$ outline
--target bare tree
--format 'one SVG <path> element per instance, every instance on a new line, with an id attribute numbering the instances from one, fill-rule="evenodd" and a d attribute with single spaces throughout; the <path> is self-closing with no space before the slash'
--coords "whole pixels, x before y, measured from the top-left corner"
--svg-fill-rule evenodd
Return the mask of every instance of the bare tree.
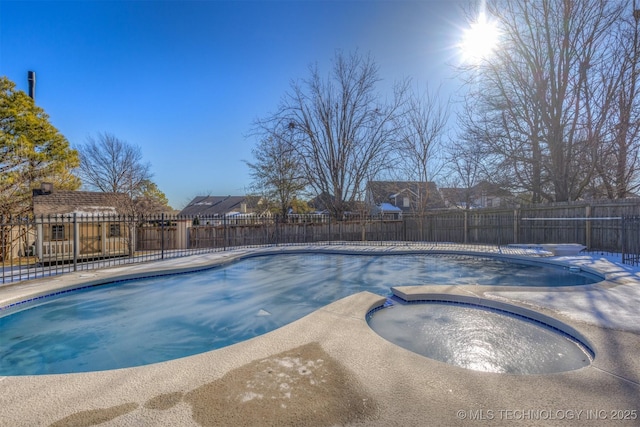
<path id="1" fill-rule="evenodd" d="M 490 146 L 495 155 L 502 157 L 501 167 L 511 168 L 513 181 L 519 187 L 531 192 L 533 200 L 565 201 L 579 198 L 594 176 L 596 158 L 592 156 L 594 144 L 598 144 L 585 118 L 591 105 L 586 89 L 590 82 L 591 68 L 606 60 L 608 34 L 620 14 L 621 4 L 604 0 L 586 0 L 579 2 L 573 0 L 509 1 L 487 2 L 487 12 L 498 21 L 502 34 L 502 44 L 495 54 L 470 69 L 472 77 L 469 81 L 474 96 L 470 97 L 477 113 L 475 118 L 464 123 Z"/>
<path id="2" fill-rule="evenodd" d="M 255 161 L 246 163 L 251 170 L 251 175 L 253 179 L 252 187 L 256 193 L 266 200 L 269 205 L 274 206 L 280 215 L 285 218 L 294 201 L 306 187 L 307 183 L 304 172 L 303 164 L 292 142 L 293 129 L 292 125 L 287 124 L 267 132 L 267 129 L 261 128 L 262 138 L 259 143 L 252 151 Z"/>
<path id="3" fill-rule="evenodd" d="M 448 100 L 443 104 L 439 98 L 439 91 L 430 94 L 428 86 L 423 92 L 413 92 L 408 95 L 403 114 L 397 116 L 398 142 L 397 146 L 398 160 L 397 166 L 402 169 L 405 179 L 422 183 L 433 181 L 440 173 L 444 165 L 443 151 L 449 115 Z M 428 194 L 429 185 L 420 185 L 416 187 L 424 190 L 426 194 L 417 194 L 417 211 L 423 214 L 436 195 Z"/>
<path id="4" fill-rule="evenodd" d="M 80 154 L 80 164 L 79 173 L 84 186 L 97 191 L 127 194 L 130 198 L 135 198 L 143 191 L 145 182 L 151 178 L 150 163 L 144 163 L 140 148 L 124 141 L 109 133 L 100 133 L 97 138 L 87 137 L 87 143 L 77 148 Z"/>
<path id="5" fill-rule="evenodd" d="M 168 205 L 166 197 L 151 180 L 152 174 L 150 170 L 151 166 L 148 162 L 144 162 L 140 148 L 124 141 L 109 133 L 100 133 L 97 138 L 89 137 L 86 143 L 78 148 L 80 155 L 80 161 L 79 174 L 82 179 L 84 186 L 90 189 L 114 194 L 113 202 L 120 212 L 128 215 L 153 214 L 165 212 L 171 209 Z"/>
<path id="6" fill-rule="evenodd" d="M 311 74 L 310 79 L 292 83 L 291 92 L 286 94 L 278 111 L 268 119 L 261 122 L 263 127 L 271 128 L 273 123 L 286 123 L 291 126 L 295 147 L 301 159 L 310 186 L 316 194 L 323 195 L 328 208 L 335 217 L 340 218 L 352 203 L 361 199 L 367 177 L 375 175 L 386 166 L 395 136 L 394 115 L 399 111 L 405 86 L 397 85 L 395 89 L 395 97 L 391 103 L 382 103 L 375 91 L 379 80 L 377 66 L 369 56 L 361 56 L 358 52 L 347 55 L 337 52 L 334 61 L 332 71 L 326 79 L 322 78 L 317 66 L 310 68 Z"/>
<path id="7" fill-rule="evenodd" d="M 586 88 L 585 95 L 590 99 L 587 119 L 592 137 L 598 142 L 593 151 L 598 181 L 602 189 L 599 193 L 597 188 L 593 190 L 595 196 L 604 196 L 611 199 L 627 197 L 635 192 L 640 186 L 640 93 L 639 89 L 640 33 L 639 25 L 640 13 L 634 0 L 633 5 L 628 4 L 616 21 L 608 45 L 608 59 L 594 67 L 590 67 L 592 72 L 592 84 Z"/>
<path id="8" fill-rule="evenodd" d="M 447 145 L 445 152 L 446 165 L 445 170 L 446 177 L 442 180 L 448 187 L 452 188 L 452 194 L 447 195 L 455 199 L 450 201 L 456 202 L 456 207 L 467 209 L 471 208 L 473 199 L 472 188 L 482 180 L 487 178 L 486 166 L 488 163 L 486 149 L 483 145 L 482 139 L 477 138 L 471 133 L 462 133 L 454 140 Z M 461 202 L 462 206 L 457 204 Z"/>

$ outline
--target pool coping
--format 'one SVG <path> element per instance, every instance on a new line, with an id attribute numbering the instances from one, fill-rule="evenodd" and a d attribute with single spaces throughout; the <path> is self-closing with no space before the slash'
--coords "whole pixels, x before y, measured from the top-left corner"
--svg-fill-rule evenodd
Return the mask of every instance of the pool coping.
<path id="1" fill-rule="evenodd" d="M 517 289 L 477 286 L 419 286 L 405 291 L 420 293 L 436 292 L 446 295 L 463 295 L 504 301 L 551 317 L 579 331 L 593 346 L 597 356 L 589 367 L 564 373 L 526 376 L 526 381 L 519 375 L 478 373 L 431 360 L 389 343 L 370 329 L 366 322 L 366 314 L 386 299 L 368 292 L 363 292 L 341 299 L 279 329 L 238 344 L 185 358 L 140 367 L 76 374 L 0 377 L 0 426 L 50 425 L 71 415 L 134 404 L 135 408 L 102 424 L 107 426 L 132 425 L 204 425 L 193 418 L 193 409 L 182 400 L 170 408 L 159 410 L 148 407 L 145 402 L 168 393 L 185 393 L 211 382 L 224 379 L 226 374 L 253 361 L 310 343 L 318 343 L 328 355 L 339 362 L 378 405 L 377 415 L 367 420 L 366 425 L 424 425 L 425 420 L 434 425 L 453 425 L 486 424 L 496 425 L 531 424 L 532 417 L 548 417 L 552 410 L 556 416 L 569 414 L 589 425 L 601 425 L 605 414 L 611 419 L 616 410 L 640 410 L 640 363 L 634 355 L 640 345 L 640 336 L 637 330 L 605 327 L 597 321 L 587 322 L 573 318 L 571 312 L 550 304 L 545 306 L 545 298 L 568 293 L 575 295 L 630 288 L 640 295 L 638 275 L 626 273 L 610 262 L 584 257 L 570 260 L 545 258 L 544 262 L 567 263 L 585 268 L 598 268 L 607 279 L 597 284 L 550 290 L 538 288 Z M 0 288 L 0 306 L 16 297 L 76 286 L 80 283 L 108 281 L 137 277 L 156 271 L 175 273 L 215 263 L 222 264 L 256 253 L 256 248 L 159 263 L 99 270 L 89 277 L 86 272 L 36 280 Z M 313 251 L 313 246 L 289 248 L 265 248 L 262 253 Z M 389 252 L 386 248 L 357 246 L 350 253 Z M 349 251 L 346 245 L 335 249 L 320 247 L 330 251 Z M 566 419 L 555 418 L 557 424 L 566 425 Z M 588 410 L 605 411 L 592 413 L 587 419 Z M 638 423 L 633 420 L 627 420 L 629 425 Z M 470 253 L 460 250 L 452 253 Z"/>
<path id="2" fill-rule="evenodd" d="M 403 302 L 409 304 L 425 304 L 437 302 L 446 303 L 459 304 L 473 308 L 484 308 L 494 311 L 499 314 L 508 314 L 539 325 L 567 337 L 578 345 L 593 360 L 596 355 L 591 342 L 581 333 L 570 325 L 560 321 L 556 318 L 522 306 L 491 299 L 483 298 L 477 296 L 463 295 L 455 293 L 446 293 L 426 292 L 422 289 L 414 287 L 408 287 L 398 286 L 391 288 L 393 295 L 398 298 Z"/>

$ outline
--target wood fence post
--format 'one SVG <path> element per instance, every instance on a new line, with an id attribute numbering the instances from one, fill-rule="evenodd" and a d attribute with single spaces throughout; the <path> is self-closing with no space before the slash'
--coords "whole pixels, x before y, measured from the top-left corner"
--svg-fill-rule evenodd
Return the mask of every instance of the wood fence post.
<path id="1" fill-rule="evenodd" d="M 519 227 L 519 210 L 517 207 L 513 212 L 513 240 L 515 244 L 519 243 L 518 237 Z"/>
<path id="2" fill-rule="evenodd" d="M 592 233 L 591 232 L 591 220 L 587 219 L 585 222 L 585 245 L 587 249 L 591 249 L 591 237 Z M 591 218 L 591 206 L 592 205 L 588 204 L 585 207 L 585 218 Z"/>
<path id="3" fill-rule="evenodd" d="M 161 241 L 161 259 L 164 259 L 165 245 L 165 217 L 163 212 L 161 215 L 161 237 L 160 235 Z"/>
<path id="4" fill-rule="evenodd" d="M 466 244 L 468 243 L 468 211 L 465 210 L 464 215 L 464 236 L 463 243 Z"/>
<path id="5" fill-rule="evenodd" d="M 73 242 L 73 272 L 77 271 L 78 251 L 79 246 L 80 242 L 79 229 L 79 225 L 77 221 L 77 213 L 73 212 L 73 231 L 74 235 L 72 240 Z"/>
<path id="6" fill-rule="evenodd" d="M 44 235 L 44 228 L 43 224 L 44 220 L 44 216 L 41 214 L 39 222 L 36 217 L 36 256 L 40 262 L 44 261 L 43 243 Z"/>

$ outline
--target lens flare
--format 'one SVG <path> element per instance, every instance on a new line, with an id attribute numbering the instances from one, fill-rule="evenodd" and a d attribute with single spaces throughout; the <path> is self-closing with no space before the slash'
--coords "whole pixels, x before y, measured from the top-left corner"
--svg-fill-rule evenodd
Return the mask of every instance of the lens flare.
<path id="1" fill-rule="evenodd" d="M 465 62 L 476 63 L 488 57 L 496 49 L 500 37 L 500 33 L 496 23 L 487 19 L 486 14 L 480 13 L 476 22 L 473 22 L 468 29 L 464 30 L 463 37 L 460 46 L 462 57 Z"/>

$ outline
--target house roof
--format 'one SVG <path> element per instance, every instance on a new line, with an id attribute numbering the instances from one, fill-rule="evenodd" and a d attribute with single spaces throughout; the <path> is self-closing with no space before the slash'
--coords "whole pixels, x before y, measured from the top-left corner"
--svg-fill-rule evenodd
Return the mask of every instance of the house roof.
<path id="1" fill-rule="evenodd" d="M 445 200 L 452 203 L 459 203 L 464 202 L 468 199 L 472 197 L 472 190 L 465 188 L 440 188 L 440 192 Z"/>
<path id="2" fill-rule="evenodd" d="M 83 215 L 98 214 L 119 214 L 118 210 L 116 206 L 126 200 L 127 196 L 119 193 L 90 192 L 82 191 L 59 191 L 57 190 L 49 193 L 39 194 L 33 194 L 33 213 L 37 216 L 44 215 L 79 214 Z"/>
<path id="3" fill-rule="evenodd" d="M 484 180 L 472 187 L 473 193 L 477 195 L 484 192 L 488 195 L 500 197 L 510 197 L 512 196 L 511 192 L 497 184 L 493 183 Z"/>
<path id="4" fill-rule="evenodd" d="M 514 196 L 509 191 L 496 184 L 491 183 L 487 181 L 482 181 L 470 188 L 441 188 L 440 190 L 443 196 L 448 202 L 459 205 L 463 205 L 467 203 L 473 203 L 475 198 L 477 199 L 483 196 L 488 197 L 499 197 L 504 199 L 508 199 Z"/>
<path id="5" fill-rule="evenodd" d="M 369 181 L 367 185 L 368 187 L 368 194 L 371 198 L 370 200 L 374 205 L 379 206 L 383 203 L 394 203 L 396 197 L 410 197 L 413 205 L 418 196 L 427 197 L 427 208 L 438 208 L 443 206 L 443 202 L 435 182 L 401 181 Z"/>
<path id="6" fill-rule="evenodd" d="M 316 213 L 333 213 L 338 206 L 345 214 L 349 213 L 353 213 L 366 210 L 366 205 L 360 201 L 344 201 L 337 203 L 338 202 L 334 196 L 328 193 L 324 192 L 308 201 L 309 207 L 315 210 Z"/>
<path id="7" fill-rule="evenodd" d="M 334 203 L 335 199 L 333 196 L 325 192 L 324 192 L 311 199 L 308 203 L 309 206 L 317 211 L 328 211 L 328 208 Z"/>
<path id="8" fill-rule="evenodd" d="M 247 197 L 243 196 L 197 196 L 178 214 L 184 216 L 218 216 L 227 214 L 233 212 L 242 212 L 241 206 L 243 203 L 247 203 Z"/>

